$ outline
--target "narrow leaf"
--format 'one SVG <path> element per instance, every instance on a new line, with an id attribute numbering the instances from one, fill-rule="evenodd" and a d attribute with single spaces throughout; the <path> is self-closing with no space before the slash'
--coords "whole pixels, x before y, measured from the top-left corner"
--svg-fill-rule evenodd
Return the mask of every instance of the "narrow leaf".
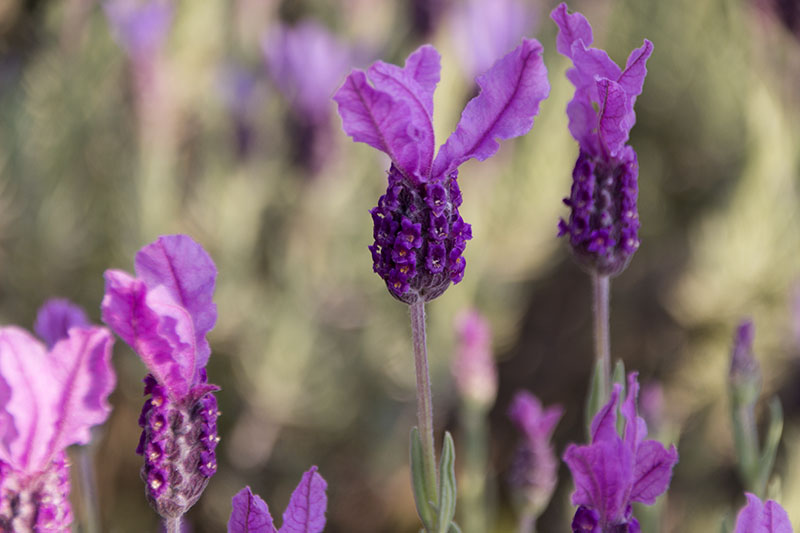
<path id="1" fill-rule="evenodd" d="M 452 437 L 449 432 L 446 432 L 440 462 L 440 467 L 438 523 L 438 529 L 439 533 L 448 533 L 450 526 L 455 515 L 457 496 L 457 491 L 455 473 L 455 456 L 454 443 Z"/>
<path id="2" fill-rule="evenodd" d="M 431 507 L 432 500 L 426 486 L 426 478 L 424 470 L 424 454 L 420 435 L 417 427 L 413 427 L 411 431 L 410 442 L 410 462 L 412 482 L 412 489 L 418 514 L 425 527 L 426 531 L 432 531 L 434 522 L 434 511 Z"/>

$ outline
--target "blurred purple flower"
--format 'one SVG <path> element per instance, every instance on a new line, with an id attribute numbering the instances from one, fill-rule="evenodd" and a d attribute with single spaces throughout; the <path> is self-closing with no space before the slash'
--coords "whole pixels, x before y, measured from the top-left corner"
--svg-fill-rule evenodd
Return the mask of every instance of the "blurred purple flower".
<path id="1" fill-rule="evenodd" d="M 658 433 L 664 422 L 664 393 L 663 386 L 657 382 L 650 382 L 642 387 L 639 404 L 641 414 L 648 426 L 653 432 Z"/>
<path id="2" fill-rule="evenodd" d="M 531 4 L 527 4 L 519 0 L 467 0 L 458 6 L 451 19 L 458 58 L 462 67 L 471 79 L 487 71 L 497 59 L 509 51 L 526 35 L 532 33 L 537 17 Z"/>
<path id="3" fill-rule="evenodd" d="M 38 337 L 43 340 L 50 349 L 60 340 L 68 337 L 69 330 L 73 327 L 82 327 L 90 325 L 89 319 L 82 308 L 66 299 L 50 299 L 39 309 L 34 326 L 34 330 Z"/>
<path id="4" fill-rule="evenodd" d="M 733 346 L 731 354 L 730 377 L 731 383 L 735 386 L 745 386 L 749 385 L 758 387 L 760 384 L 760 371 L 759 366 L 755 358 L 753 348 L 755 332 L 755 327 L 753 321 L 749 319 L 743 319 L 735 331 Z M 757 391 L 756 396 L 753 400 L 757 399 Z"/>
<path id="5" fill-rule="evenodd" d="M 73 518 L 69 500 L 70 485 L 69 466 L 66 448 L 73 444 L 86 444 L 91 440 L 90 427 L 104 423 L 112 409 L 106 400 L 116 385 L 116 377 L 111 364 L 113 337 L 106 328 L 77 323 L 71 326 L 64 319 L 64 311 L 73 318 L 80 314 L 75 306 L 62 300 L 51 300 L 39 312 L 37 324 L 59 324 L 64 326 L 57 334 L 56 329 L 44 328 L 53 343 L 49 348 L 24 330 L 13 326 L 0 327 L 0 531 L 68 531 Z"/>
<path id="6" fill-rule="evenodd" d="M 626 143 L 635 121 L 634 104 L 642 89 L 646 72 L 646 62 L 653 50 L 653 44 L 645 38 L 643 46 L 632 52 L 623 71 L 602 50 L 588 47 L 593 41 L 591 26 L 581 13 L 568 14 L 566 4 L 562 3 L 550 14 L 560 29 L 556 40 L 558 52 L 572 60 L 574 67 L 567 71 L 567 76 L 576 88 L 574 97 L 567 107 L 570 131 L 580 146 L 580 152 L 573 174 L 571 196 L 563 201 L 572 209 L 569 221 L 560 220 L 559 235 L 569 235 L 572 249 L 580 263 L 601 275 L 617 275 L 624 269 L 639 246 L 638 232 L 639 222 L 637 206 L 638 186 L 638 164 L 636 154 Z"/>
<path id="7" fill-rule="evenodd" d="M 509 482 L 516 497 L 527 514 L 537 517 L 543 512 L 549 502 L 557 484 L 558 461 L 551 443 L 552 432 L 563 414 L 562 406 L 556 405 L 544 409 L 537 397 L 524 389 L 516 393 L 509 409 L 509 417 L 524 437 L 514 456 L 509 477 Z"/>
<path id="8" fill-rule="evenodd" d="M 116 40 L 131 58 L 137 61 L 152 57 L 158 52 L 166 39 L 172 22 L 172 5 L 166 0 L 111 0 L 103 4 L 105 12 L 113 31 Z"/>
<path id="9" fill-rule="evenodd" d="M 152 395 L 145 403 L 139 422 L 143 430 L 137 453 L 146 457 L 141 474 L 149 501 L 163 518 L 177 518 L 197 501 L 216 469 L 215 449 L 219 439 L 216 429 L 216 420 L 219 413 L 213 392 L 219 388 L 208 383 L 205 368 L 211 351 L 205 335 L 214 327 L 217 316 L 216 306 L 212 300 L 217 272 L 213 262 L 205 250 L 187 235 L 163 236 L 137 253 L 135 261 L 136 278 L 120 270 L 106 270 L 106 293 L 101 305 L 103 320 L 138 353 L 150 372 L 145 379 L 144 395 Z"/>
<path id="10" fill-rule="evenodd" d="M 526 39 L 517 48 L 496 62 L 492 68 L 476 80 L 482 92 L 467 104 L 457 128 L 434 158 L 435 144 L 432 121 L 433 95 L 440 74 L 440 55 L 431 45 L 423 46 L 409 56 L 403 68 L 378 61 L 366 71 L 353 70 L 335 96 L 346 133 L 358 142 L 363 142 L 387 154 L 391 159 L 388 189 L 372 212 L 375 242 L 370 248 L 373 258 L 373 270 L 382 277 L 394 297 L 408 304 L 431 300 L 442 294 L 451 283 L 459 283 L 463 277 L 465 264 L 462 254 L 471 235 L 471 227 L 463 221 L 458 211 L 462 198 L 457 182 L 457 167 L 472 157 L 484 161 L 499 149 L 497 139 L 506 139 L 524 134 L 531 128 L 540 103 L 550 93 L 539 41 Z"/>
<path id="11" fill-rule="evenodd" d="M 237 155 L 241 158 L 246 158 L 250 153 L 253 147 L 256 131 L 253 122 L 253 115 L 259 103 L 258 78 L 246 68 L 230 64 L 221 73 L 219 86 L 222 100 L 229 113 L 234 129 L 234 144 Z"/>
<path id="12" fill-rule="evenodd" d="M 747 504 L 738 514 L 734 533 L 792 533 L 792 527 L 786 512 L 775 500 L 768 500 L 764 505 L 757 496 L 751 493 L 746 493 Z"/>
<path id="13" fill-rule="evenodd" d="M 580 446 L 572 444 L 565 450 L 564 459 L 571 472 L 576 488 L 571 497 L 572 504 L 579 506 L 573 521 L 573 531 L 594 531 L 605 533 L 639 533 L 639 523 L 632 514 L 632 503 L 637 501 L 652 506 L 658 496 L 667 490 L 678 455 L 674 445 L 667 450 L 661 443 L 653 440 L 646 440 L 647 424 L 636 412 L 637 397 L 639 388 L 636 372 L 628 375 L 627 394 L 619 409 L 625 421 L 622 438 L 617 431 L 617 412 L 622 388 L 620 384 L 615 385 L 609 401 L 595 416 L 591 425 L 591 444 Z"/>
<path id="14" fill-rule="evenodd" d="M 471 310 L 461 313 L 456 320 L 456 326 L 458 341 L 452 369 L 456 385 L 460 395 L 469 402 L 488 409 L 494 403 L 497 391 L 497 372 L 491 348 L 491 332 L 489 324 L 483 316 L 476 310 Z"/>
<path id="15" fill-rule="evenodd" d="M 277 531 L 267 505 L 258 495 L 253 494 L 249 486 L 242 489 L 232 500 L 232 510 L 228 524 L 228 533 L 321 533 L 326 523 L 325 514 L 327 506 L 326 482 L 318 472 L 316 466 L 312 466 L 302 477 L 300 482 L 293 492 L 286 510 L 283 515 L 283 526 Z"/>

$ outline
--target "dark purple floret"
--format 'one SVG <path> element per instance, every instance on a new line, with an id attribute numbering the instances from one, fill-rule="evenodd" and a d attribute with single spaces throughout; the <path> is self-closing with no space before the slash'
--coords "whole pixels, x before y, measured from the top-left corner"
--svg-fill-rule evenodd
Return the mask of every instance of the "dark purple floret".
<path id="1" fill-rule="evenodd" d="M 213 392 L 214 388 L 203 381 L 181 401 L 174 401 L 152 376 L 145 377 L 145 393 L 152 396 L 145 402 L 139 422 L 143 430 L 136 452 L 146 458 L 140 476 L 145 483 L 146 498 L 162 518 L 182 516 L 199 498 L 217 467 L 215 449 L 220 439 L 217 433 L 216 420 L 220 413 Z"/>
<path id="2" fill-rule="evenodd" d="M 599 515 L 596 511 L 581 505 L 577 510 L 575 514 L 571 525 L 573 533 L 601 533 L 601 529 L 599 523 Z"/>
<path id="3" fill-rule="evenodd" d="M 388 175 L 389 183 L 386 193 L 379 199 L 378 206 L 371 210 L 374 226 L 374 244 L 369 247 L 373 258 L 373 270 L 384 279 L 391 294 L 400 301 L 410 304 L 420 300 L 429 301 L 441 295 L 451 283 L 458 283 L 463 277 L 465 262 L 462 254 L 471 235 L 471 227 L 461 219 L 458 209 L 462 197 L 456 183 L 457 171 L 445 179 L 428 183 L 423 187 L 410 182 L 393 164 Z"/>
<path id="4" fill-rule="evenodd" d="M 573 173 L 573 183 L 570 197 L 563 200 L 571 209 L 569 221 L 561 220 L 559 224 L 559 236 L 568 234 L 574 255 L 582 265 L 602 275 L 613 276 L 619 274 L 624 269 L 639 246 L 638 230 L 640 226 L 637 207 L 638 186 L 637 182 L 638 166 L 635 152 L 627 145 L 616 158 L 605 155 L 595 156 L 585 150 L 581 151 Z"/>
<path id="5" fill-rule="evenodd" d="M 69 498 L 70 491 L 69 464 L 66 452 L 62 452 L 55 456 L 49 466 L 41 473 L 29 477 L 0 462 L 0 531 L 46 531 L 68 532 L 73 519 Z"/>

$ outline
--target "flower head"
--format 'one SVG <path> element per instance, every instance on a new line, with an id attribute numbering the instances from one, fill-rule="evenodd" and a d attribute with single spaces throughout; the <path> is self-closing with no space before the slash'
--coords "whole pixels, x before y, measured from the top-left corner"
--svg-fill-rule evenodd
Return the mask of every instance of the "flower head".
<path id="1" fill-rule="evenodd" d="M 792 533 L 792 527 L 786 512 L 775 500 L 769 500 L 764 504 L 755 494 L 746 493 L 747 504 L 738 514 L 736 523 L 734 533 Z"/>
<path id="2" fill-rule="evenodd" d="M 551 441 L 552 433 L 563 413 L 562 407 L 558 405 L 544 408 L 536 396 L 522 389 L 516 393 L 509 409 L 509 417 L 524 437 L 515 454 L 510 473 L 509 482 L 521 506 L 534 516 L 539 516 L 548 504 L 557 484 L 558 463 Z"/>
<path id="3" fill-rule="evenodd" d="M 639 387 L 635 371 L 628 376 L 627 394 L 620 407 L 621 385 L 615 385 L 609 401 L 595 416 L 591 425 L 591 444 L 582 446 L 570 445 L 563 456 L 570 470 L 576 487 L 572 495 L 572 504 L 579 506 L 573 522 L 573 531 L 595 531 L 605 533 L 624 531 L 631 533 L 639 531 L 638 521 L 632 514 L 632 503 L 637 501 L 651 506 L 658 496 L 668 489 L 673 467 L 678 462 L 678 454 L 673 444 L 668 450 L 659 442 L 645 439 L 647 435 L 646 421 L 637 415 L 637 398 Z M 625 420 L 622 436 L 617 433 L 617 407 Z M 593 520 L 595 529 L 590 528 Z"/>
<path id="4" fill-rule="evenodd" d="M 453 362 L 453 373 L 458 391 L 463 398 L 477 405 L 488 408 L 494 403 L 497 391 L 497 373 L 491 347 L 491 331 L 488 323 L 482 315 L 474 309 L 464 312 L 457 317 L 456 324 L 458 339 L 458 344 Z"/>
<path id="5" fill-rule="evenodd" d="M 439 81 L 440 55 L 431 45 L 423 46 L 409 56 L 403 68 L 377 61 L 367 71 L 353 70 L 335 96 L 345 131 L 356 141 L 365 143 L 387 154 L 391 160 L 387 189 L 372 212 L 375 243 L 370 247 L 374 271 L 383 278 L 391 294 L 403 302 L 429 301 L 442 294 L 451 283 L 458 283 L 464 276 L 465 261 L 462 254 L 471 235 L 471 227 L 463 221 L 458 210 L 462 200 L 457 181 L 458 166 L 472 157 L 484 161 L 499 149 L 498 140 L 522 135 L 531 128 L 540 103 L 550 92 L 541 56 L 542 48 L 537 40 L 524 39 L 518 47 L 495 63 L 489 71 L 477 78 L 481 93 L 467 104 L 457 128 L 434 157 L 435 143 L 432 119 L 434 90 Z"/>
<path id="6" fill-rule="evenodd" d="M 243 488 L 232 500 L 232 511 L 228 524 L 228 533 L 321 533 L 325 525 L 325 514 L 327 506 L 326 482 L 318 472 L 316 466 L 312 466 L 302 477 L 300 482 L 293 492 L 286 510 L 283 515 L 283 524 L 280 530 L 276 529 L 266 503 L 248 487 Z"/>
<path id="7" fill-rule="evenodd" d="M 110 362 L 113 338 L 106 328 L 82 324 L 86 316 L 74 306 L 62 300 L 51 300 L 40 310 L 37 320 L 37 330 L 47 333 L 49 348 L 24 330 L 13 326 L 0 327 L 0 531 L 68 531 L 72 516 L 69 500 L 70 483 L 66 448 L 73 444 L 86 444 L 91 440 L 90 428 L 105 422 L 111 410 L 107 400 L 116 383 L 116 377 Z M 39 327 L 43 324 L 64 326 L 59 328 Z M 70 325 L 69 317 L 76 318 L 77 325 Z"/>
<path id="8" fill-rule="evenodd" d="M 570 132 L 580 145 L 580 154 L 574 169 L 571 196 L 564 202 L 572 209 L 569 221 L 560 220 L 559 235 L 569 235 L 573 252 L 581 263 L 603 275 L 617 275 L 624 269 L 639 245 L 638 233 L 639 223 L 636 201 L 638 194 L 638 164 L 635 151 L 625 144 L 635 122 L 634 103 L 641 92 L 646 72 L 646 62 L 653 50 L 653 44 L 645 38 L 643 46 L 630 53 L 624 70 L 620 69 L 603 50 L 589 47 L 593 41 L 591 26 L 581 13 L 568 14 L 566 4 L 562 3 L 550 15 L 558 26 L 557 50 L 572 60 L 574 66 L 567 71 L 567 76 L 576 88 L 574 97 L 567 106 Z"/>
<path id="9" fill-rule="evenodd" d="M 145 402 L 139 422 L 143 430 L 137 452 L 145 457 L 145 464 L 141 473 L 150 502 L 164 518 L 180 516 L 197 501 L 216 468 L 215 448 L 219 440 L 216 429 L 216 420 L 219 413 L 213 392 L 219 388 L 208 383 L 205 368 L 211 351 L 205 335 L 213 328 L 218 315 L 212 299 L 217 271 L 212 260 L 200 245 L 185 235 L 163 236 L 138 252 L 135 261 L 136 278 L 117 270 L 106 270 L 106 293 L 102 303 L 102 319 L 139 354 L 150 373 L 145 379 L 144 395 L 151 395 Z"/>

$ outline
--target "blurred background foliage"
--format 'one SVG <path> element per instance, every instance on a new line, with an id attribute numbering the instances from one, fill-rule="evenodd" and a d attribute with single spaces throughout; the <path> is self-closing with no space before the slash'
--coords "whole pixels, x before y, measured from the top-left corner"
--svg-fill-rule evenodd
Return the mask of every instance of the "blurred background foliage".
<path id="1" fill-rule="evenodd" d="M 488 478 L 499 533 L 515 529 L 504 478 L 517 437 L 505 415 L 513 392 L 522 387 L 567 410 L 555 433 L 557 452 L 582 439 L 583 401 L 592 360 L 589 279 L 573 262 L 556 232 L 578 147 L 566 129 L 565 107 L 574 90 L 564 77 L 568 62 L 554 51 L 555 26 L 547 18 L 554 2 L 520 1 L 511 22 L 494 19 L 505 2 L 464 0 L 183 0 L 160 4 L 166 12 L 162 31 L 129 29 L 97 0 L 0 0 L 0 322 L 31 327 L 38 305 L 51 295 L 72 298 L 98 320 L 105 268 L 132 269 L 134 252 L 161 234 L 186 232 L 204 245 L 217 263 L 219 320 L 210 338 L 213 350 L 208 376 L 221 386 L 219 469 L 199 503 L 187 515 L 194 532 L 223 531 L 234 492 L 247 483 L 279 513 L 304 469 L 315 463 L 329 483 L 328 532 L 413 532 L 418 527 L 408 480 L 408 431 L 415 422 L 414 377 L 406 306 L 393 300 L 370 268 L 371 221 L 368 212 L 384 189 L 387 160 L 344 136 L 330 96 L 349 69 L 379 58 L 399 64 L 417 46 L 431 41 L 443 55 L 442 79 L 436 94 L 434 123 L 440 143 L 454 129 L 484 55 L 497 58 L 527 34 L 543 42 L 552 91 L 529 135 L 506 143 L 491 161 L 465 164 L 460 173 L 464 219 L 473 224 L 465 280 L 427 307 L 436 427 L 455 431 L 458 451 L 458 399 L 450 375 L 455 315 L 472 306 L 490 317 L 499 372 L 498 401 L 490 414 L 491 466 Z M 795 525 L 800 523 L 800 119 L 800 7 L 792 0 L 618 0 L 569 3 L 592 21 L 596 40 L 619 64 L 647 36 L 655 45 L 631 140 L 640 157 L 641 248 L 626 272 L 612 283 L 612 354 L 641 373 L 641 382 L 663 385 L 664 399 L 651 426 L 663 440 L 676 442 L 681 456 L 668 497 L 663 531 L 713 531 L 744 502 L 735 469 L 726 388 L 731 338 L 738 319 L 750 315 L 757 325 L 756 350 L 764 376 L 764 397 L 780 395 L 788 421 L 770 491 L 784 503 Z M 118 341 L 114 360 L 119 376 L 112 418 L 95 436 L 103 532 L 155 531 L 158 523 L 144 500 L 136 447 L 144 367 L 128 347 Z M 540 524 L 540 531 L 566 531 L 571 517 L 571 480 L 562 466 L 558 491 Z M 306 25 L 309 33 L 290 41 Z"/>

